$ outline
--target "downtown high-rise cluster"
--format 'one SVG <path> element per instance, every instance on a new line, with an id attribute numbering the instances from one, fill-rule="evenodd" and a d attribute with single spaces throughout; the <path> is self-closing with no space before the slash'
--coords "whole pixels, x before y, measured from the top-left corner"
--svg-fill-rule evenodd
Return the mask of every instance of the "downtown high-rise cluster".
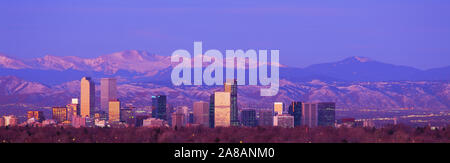
<path id="1" fill-rule="evenodd" d="M 131 104 L 124 104 L 118 99 L 117 84 L 117 79 L 113 78 L 102 78 L 100 81 L 100 107 L 96 109 L 95 98 L 95 85 L 91 77 L 83 77 L 80 82 L 80 98 L 72 98 L 71 102 L 63 107 L 52 107 L 52 112 L 51 119 L 45 119 L 43 111 L 27 111 L 27 121 L 21 125 L 41 126 L 52 125 L 66 125 L 76 127 L 161 127 L 163 126 L 172 127 L 200 126 L 213 128 L 218 127 L 245 126 L 249 127 L 262 126 L 269 126 L 292 127 L 305 125 L 310 127 L 325 126 L 335 126 L 335 103 L 331 102 L 321 102 L 313 103 L 293 101 L 287 106 L 282 102 L 273 102 L 273 108 L 265 109 L 260 109 L 238 108 L 238 85 L 236 79 L 230 79 L 225 82 L 223 91 L 217 91 L 211 94 L 209 102 L 203 101 L 197 101 L 193 103 L 192 108 L 185 106 L 179 106 L 175 107 L 168 105 L 168 100 L 166 95 L 155 95 L 151 96 L 151 106 L 140 108 L 135 107 Z M 5 116 L 0 119 L 0 126 L 12 126 L 17 125 L 18 119 L 13 116 Z"/>

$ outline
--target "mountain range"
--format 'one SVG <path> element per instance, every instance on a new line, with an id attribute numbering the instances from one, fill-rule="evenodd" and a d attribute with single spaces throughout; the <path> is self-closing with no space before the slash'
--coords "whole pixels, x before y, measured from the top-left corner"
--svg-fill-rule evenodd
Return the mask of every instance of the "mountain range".
<path id="1" fill-rule="evenodd" d="M 79 97 L 79 80 L 84 76 L 92 76 L 98 86 L 100 77 L 118 77 L 118 90 L 119 98 L 126 103 L 131 103 L 141 106 L 150 105 L 152 95 L 163 94 L 168 95 L 168 100 L 171 105 L 190 105 L 195 101 L 208 101 L 210 94 L 214 91 L 222 90 L 222 86 L 186 86 L 174 87 L 170 81 L 170 75 L 172 68 L 177 64 L 171 62 L 169 56 L 160 56 L 143 51 L 129 50 L 93 58 L 83 58 L 72 56 L 61 57 L 48 55 L 44 57 L 26 60 L 17 59 L 0 54 L 0 109 L 5 106 L 62 106 L 69 102 L 71 97 Z M 239 106 L 244 107 L 270 107 L 272 102 L 277 101 L 287 102 L 292 101 L 332 101 L 337 103 L 337 107 L 343 109 L 384 109 L 401 108 L 450 109 L 450 66 L 426 70 L 422 70 L 411 67 L 394 65 L 380 62 L 364 57 L 354 56 L 337 62 L 316 64 L 303 68 L 280 66 L 280 90 L 277 96 L 269 97 L 259 97 L 260 86 L 239 86 Z M 97 90 L 97 98 L 99 95 L 99 90 Z"/>

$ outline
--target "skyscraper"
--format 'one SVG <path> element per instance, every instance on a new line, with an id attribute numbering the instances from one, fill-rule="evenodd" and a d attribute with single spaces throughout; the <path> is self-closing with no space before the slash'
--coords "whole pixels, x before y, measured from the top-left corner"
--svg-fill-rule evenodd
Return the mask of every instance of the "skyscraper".
<path id="1" fill-rule="evenodd" d="M 53 107 L 52 110 L 52 119 L 59 123 L 61 123 L 67 120 L 68 120 L 67 115 L 68 115 L 67 112 L 67 108 L 65 107 Z"/>
<path id="2" fill-rule="evenodd" d="M 300 124 L 310 127 L 317 127 L 318 125 L 318 110 L 317 103 L 303 103 L 302 106 L 302 123 Z"/>
<path id="3" fill-rule="evenodd" d="M 200 102 L 194 102 L 193 106 L 194 120 L 194 124 L 199 124 L 205 127 L 209 127 L 209 105 L 208 103 L 203 101 L 198 101 Z"/>
<path id="4" fill-rule="evenodd" d="M 95 101 L 95 85 L 93 81 L 92 81 L 90 77 L 83 77 L 81 80 L 80 103 L 81 101 L 80 109 L 81 109 L 80 113 L 82 117 L 90 116 L 94 113 Z"/>
<path id="5" fill-rule="evenodd" d="M 178 108 L 171 116 L 172 116 L 172 127 L 178 127 L 176 128 L 184 127 L 186 124 L 186 118 L 187 118 L 185 113 L 184 113 L 182 109 Z"/>
<path id="6" fill-rule="evenodd" d="M 109 101 L 112 101 L 117 100 L 117 85 L 116 87 L 117 80 L 114 78 L 103 78 L 101 79 L 100 88 L 100 110 L 106 112 L 108 111 Z"/>
<path id="7" fill-rule="evenodd" d="M 255 109 L 244 109 L 246 110 L 242 110 L 241 117 L 241 121 L 242 125 L 251 127 L 255 127 L 257 124 L 256 116 L 256 112 Z"/>
<path id="8" fill-rule="evenodd" d="M 229 92 L 230 94 L 231 105 L 230 109 L 231 111 L 230 115 L 231 123 L 232 126 L 239 126 L 240 124 L 238 115 L 239 113 L 237 102 L 237 80 L 233 79 L 228 79 L 227 82 L 224 83 L 224 88 L 225 92 Z"/>
<path id="9" fill-rule="evenodd" d="M 275 115 L 279 114 L 278 115 L 284 114 L 283 113 L 284 104 L 281 102 L 275 102 L 274 105 L 274 111 Z"/>
<path id="10" fill-rule="evenodd" d="M 301 126 L 302 110 L 302 103 L 300 102 L 291 102 L 291 105 L 290 103 L 288 113 L 294 117 L 294 126 Z"/>
<path id="11" fill-rule="evenodd" d="M 214 128 L 215 126 L 214 119 L 215 121 L 215 109 L 214 111 L 215 106 L 214 101 L 215 95 L 214 93 L 210 95 L 209 111 L 209 126 L 210 128 Z"/>
<path id="12" fill-rule="evenodd" d="M 165 95 L 159 95 L 157 96 L 152 96 L 152 104 L 155 109 L 152 112 L 152 116 L 159 119 L 165 120 L 169 119 L 168 116 L 168 114 L 166 114 L 167 110 L 167 104 L 166 106 L 167 98 Z"/>
<path id="13" fill-rule="evenodd" d="M 108 113 L 108 121 L 111 122 L 119 122 L 120 120 L 120 102 L 117 100 L 111 100 L 110 102 L 109 100 Z"/>
<path id="14" fill-rule="evenodd" d="M 335 109 L 336 107 L 334 102 L 321 102 L 317 104 L 318 110 L 318 126 L 334 126 L 335 122 Z"/>
<path id="15" fill-rule="evenodd" d="M 215 92 L 214 95 L 214 103 L 215 107 L 214 108 L 215 114 L 214 118 L 215 116 L 215 127 L 228 127 L 231 125 L 230 114 L 231 114 L 230 111 L 231 104 L 229 103 L 231 102 L 230 97 L 231 97 L 229 92 Z"/>
<path id="16" fill-rule="evenodd" d="M 334 126 L 335 120 L 335 103 L 331 102 L 320 102 L 318 103 L 303 103 L 302 112 L 302 125 L 305 125 L 310 127 L 325 126 Z"/>

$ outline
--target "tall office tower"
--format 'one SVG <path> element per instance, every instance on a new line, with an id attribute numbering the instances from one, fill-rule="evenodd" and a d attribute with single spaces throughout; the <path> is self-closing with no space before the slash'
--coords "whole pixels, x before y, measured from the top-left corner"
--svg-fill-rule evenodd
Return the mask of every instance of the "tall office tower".
<path id="1" fill-rule="evenodd" d="M 13 115 L 8 115 L 10 116 L 3 116 L 3 118 L 5 122 L 4 121 L 5 125 L 3 126 L 16 126 L 18 123 L 18 119 L 17 117 Z"/>
<path id="2" fill-rule="evenodd" d="M 257 126 L 256 111 L 253 109 L 244 109 L 246 110 L 242 110 L 241 115 L 241 121 L 242 125 L 246 126 L 253 127 Z"/>
<path id="3" fill-rule="evenodd" d="M 288 114 L 280 114 L 282 115 L 278 115 L 274 116 L 274 126 L 289 128 L 293 128 L 294 126 L 294 116 L 292 116 Z"/>
<path id="4" fill-rule="evenodd" d="M 152 110 L 152 116 L 159 119 L 166 120 L 168 119 L 168 115 L 171 115 L 166 113 L 167 111 L 167 105 L 166 107 L 167 97 L 164 95 L 159 95 L 157 96 L 152 96 L 152 104 L 154 107 L 155 108 L 153 112 Z"/>
<path id="5" fill-rule="evenodd" d="M 334 126 L 335 122 L 335 110 L 336 106 L 334 102 L 321 102 L 317 104 L 318 112 L 318 126 Z"/>
<path id="6" fill-rule="evenodd" d="M 294 118 L 294 126 L 301 126 L 302 109 L 302 103 L 300 102 L 291 102 L 290 106 L 289 107 L 288 114 L 292 115 Z"/>
<path id="7" fill-rule="evenodd" d="M 273 110 L 260 110 L 259 113 L 258 125 L 261 126 L 273 126 L 273 118 L 274 118 L 273 114 Z"/>
<path id="8" fill-rule="evenodd" d="M 155 118 L 157 117 L 156 110 L 157 103 L 157 99 L 156 96 L 152 96 L 152 100 L 151 98 L 152 102 L 151 110 L 152 112 L 152 117 Z"/>
<path id="9" fill-rule="evenodd" d="M 303 103 L 302 106 L 302 120 L 301 124 L 310 127 L 317 127 L 318 125 L 318 110 L 317 103 Z"/>
<path id="10" fill-rule="evenodd" d="M 186 117 L 187 119 L 185 112 L 184 114 L 183 109 L 179 108 L 171 115 L 172 117 L 172 127 L 178 127 L 176 128 L 184 127 L 186 124 Z"/>
<path id="11" fill-rule="evenodd" d="M 274 111 L 275 115 L 279 115 L 283 114 L 283 112 L 284 104 L 281 102 L 275 102 L 274 105 Z"/>
<path id="12" fill-rule="evenodd" d="M 111 100 L 110 102 L 109 100 L 108 113 L 108 121 L 111 122 L 120 122 L 120 102 L 117 100 Z"/>
<path id="13" fill-rule="evenodd" d="M 215 112 L 214 107 L 215 109 L 214 101 L 215 95 L 214 93 L 210 95 L 209 111 L 209 126 L 210 128 L 214 128 L 215 124 L 214 122 L 215 118 L 214 116 Z"/>
<path id="14" fill-rule="evenodd" d="M 239 112 L 237 102 L 237 80 L 233 79 L 228 79 L 227 82 L 224 83 L 224 88 L 225 92 L 229 92 L 230 94 L 231 105 L 230 109 L 231 111 L 230 115 L 231 123 L 232 126 L 238 126 L 240 125 L 239 118 Z"/>
<path id="15" fill-rule="evenodd" d="M 215 127 L 229 127 L 231 124 L 231 112 L 230 114 L 231 108 L 230 99 L 231 97 L 229 92 L 215 92 L 214 101 L 215 120 Z"/>
<path id="16" fill-rule="evenodd" d="M 205 127 L 209 127 L 209 103 L 202 101 L 198 101 L 200 102 L 194 102 L 193 107 L 194 120 L 194 124 L 198 124 L 203 126 Z"/>
<path id="17" fill-rule="evenodd" d="M 81 89 L 80 94 L 81 92 L 80 99 L 81 104 L 80 107 L 80 115 L 83 117 L 89 116 L 87 117 L 93 116 L 94 112 L 95 102 L 95 85 L 93 81 L 92 81 L 90 77 L 83 77 L 81 80 Z"/>
<path id="18" fill-rule="evenodd" d="M 117 100 L 117 85 L 116 87 L 117 80 L 114 78 L 103 78 L 101 79 L 100 88 L 100 110 L 106 112 L 108 111 L 109 101 L 112 101 Z"/>
<path id="19" fill-rule="evenodd" d="M 45 118 L 43 111 L 27 111 L 27 119 L 34 118 L 36 121 L 41 122 L 46 119 Z"/>
<path id="20" fill-rule="evenodd" d="M 61 123 L 67 120 L 68 120 L 67 115 L 67 108 L 65 107 L 53 107 L 52 110 L 52 119 L 59 123 Z"/>

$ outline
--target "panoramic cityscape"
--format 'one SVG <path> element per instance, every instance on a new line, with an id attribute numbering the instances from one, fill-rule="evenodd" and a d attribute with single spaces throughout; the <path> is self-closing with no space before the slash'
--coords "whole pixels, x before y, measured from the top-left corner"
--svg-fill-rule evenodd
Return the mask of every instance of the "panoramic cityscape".
<path id="1" fill-rule="evenodd" d="M 291 143 L 450 143 L 450 45 L 450 2 L 412 0 L 407 2 L 399 1 L 363 1 L 352 0 L 323 2 L 313 1 L 220 1 L 213 2 L 205 0 L 168 2 L 159 0 L 107 1 L 65 1 L 43 0 L 41 1 L 0 1 L 0 110 L 0 143 L 210 143 L 214 144 Z"/>

